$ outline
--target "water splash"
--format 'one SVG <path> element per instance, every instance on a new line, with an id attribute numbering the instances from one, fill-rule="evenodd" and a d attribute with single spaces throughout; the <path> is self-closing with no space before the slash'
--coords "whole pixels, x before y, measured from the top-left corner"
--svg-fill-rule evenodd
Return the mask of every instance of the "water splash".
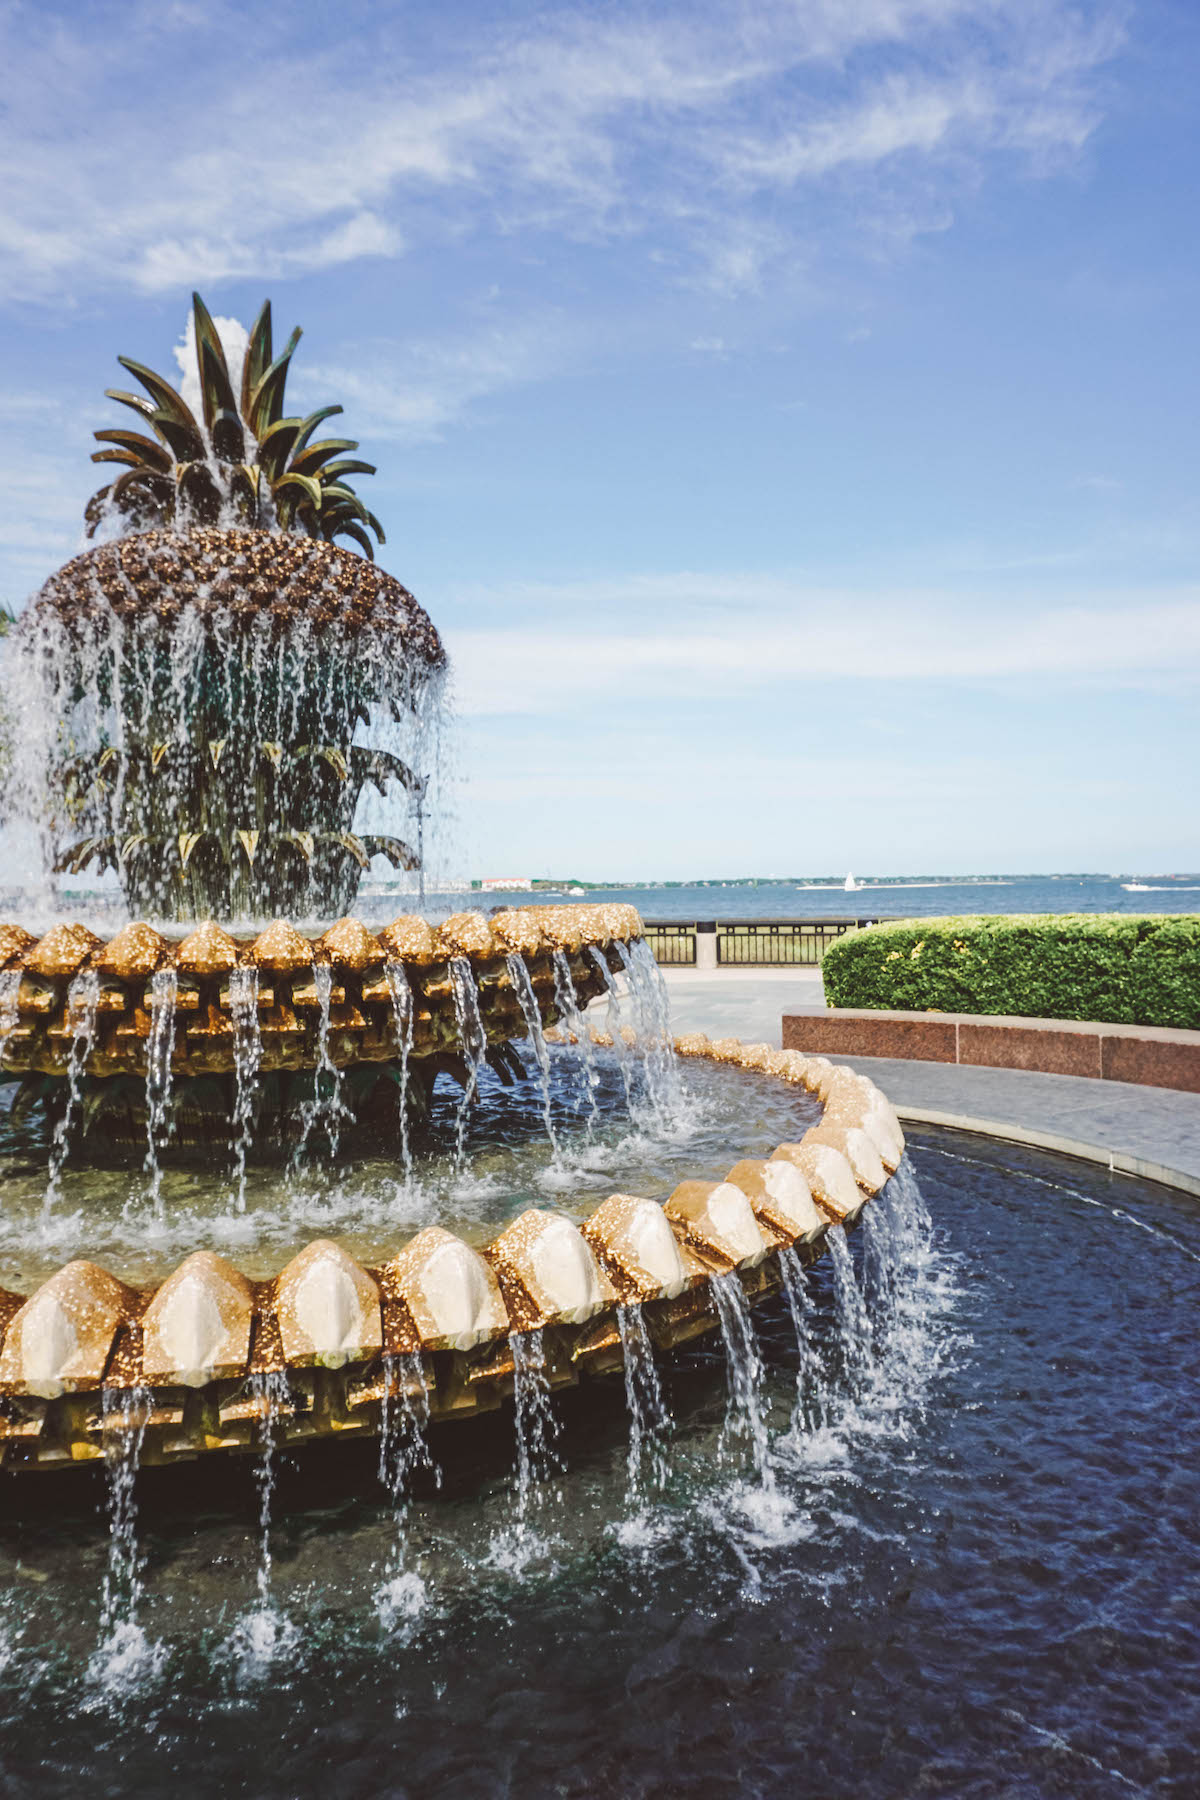
<path id="1" fill-rule="evenodd" d="M 466 957 L 451 958 L 449 967 L 458 1036 L 467 1072 L 467 1080 L 457 1109 L 455 1127 L 455 1167 L 461 1172 L 464 1166 L 467 1116 L 478 1090 L 479 1073 L 485 1059 L 487 1046 L 486 1031 L 480 1010 L 478 992 L 470 962 Z"/>
<path id="2" fill-rule="evenodd" d="M 409 1130 L 408 1099 L 409 1067 L 414 1034 L 414 1000 L 404 965 L 397 961 L 389 961 L 385 970 L 391 994 L 395 1035 L 400 1052 L 400 1084 L 399 1109 L 402 1162 L 406 1186 L 412 1183 L 413 1166 Z"/>
<path id="3" fill-rule="evenodd" d="M 150 1176 L 150 1199 L 154 1217 L 160 1221 L 163 1216 L 161 1191 L 162 1175 L 160 1153 L 169 1136 L 169 1115 L 176 1020 L 177 976 L 174 967 L 154 972 L 151 983 L 151 1027 L 147 1045 L 146 1090 L 147 1125 L 147 1151 L 144 1168 Z"/>
<path id="4" fill-rule="evenodd" d="M 253 1138 L 255 1100 L 262 1055 L 258 1008 L 258 972 L 256 966 L 238 966 L 230 972 L 229 986 L 230 1006 L 234 1032 L 235 1088 L 232 1149 L 234 1158 L 235 1208 L 238 1213 L 245 1213 L 247 1159 Z"/>
<path id="5" fill-rule="evenodd" d="M 143 1594 L 142 1561 L 137 1542 L 136 1480 L 146 1431 L 153 1407 L 153 1396 L 147 1388 L 102 1390 L 102 1435 L 108 1491 L 109 1549 L 101 1600 L 100 1641 L 88 1664 L 88 1682 L 109 1698 L 127 1698 L 158 1678 L 166 1659 L 166 1646 L 151 1640 L 136 1618 Z"/>
<path id="6" fill-rule="evenodd" d="M 554 987 L 556 1006 L 574 1042 L 573 1047 L 579 1079 L 580 1096 L 577 1105 L 577 1110 L 587 1107 L 585 1126 L 587 1141 L 592 1142 L 599 1113 L 597 1073 L 590 1029 L 580 1008 L 568 957 L 563 950 L 555 950 L 553 954 Z"/>
<path id="7" fill-rule="evenodd" d="M 392 1501 L 394 1536 L 384 1579 L 375 1595 L 376 1612 L 385 1631 L 391 1633 L 415 1620 L 423 1609 L 426 1596 L 425 1584 L 417 1572 L 407 1569 L 407 1520 L 413 1476 L 420 1470 L 436 1470 L 428 1438 L 429 1394 L 424 1362 L 420 1352 L 383 1356 L 384 1393 L 382 1403 L 379 1476 Z"/>
<path id="8" fill-rule="evenodd" d="M 525 1022 L 537 1067 L 543 1119 L 552 1154 L 552 1162 L 557 1165 L 563 1160 L 552 1117 L 550 1077 L 550 1057 L 543 1030 L 540 1011 L 527 965 L 521 955 L 515 953 L 507 956 L 506 965 L 513 991 L 517 999 Z"/>
<path id="9" fill-rule="evenodd" d="M 667 1129 L 680 1114 L 683 1103 L 683 1088 L 671 1030 L 669 993 L 656 960 L 644 939 L 638 939 L 631 946 L 617 941 L 616 948 L 626 974 L 637 1044 L 641 1056 L 646 1099 L 656 1123 Z"/>
<path id="10" fill-rule="evenodd" d="M 100 993 L 99 975 L 93 970 L 85 970 L 73 977 L 68 990 L 67 1015 L 72 1034 L 68 1063 L 66 1101 L 53 1133 L 50 1152 L 48 1178 L 43 1207 L 43 1220 L 48 1221 L 60 1197 L 62 1173 L 68 1153 L 71 1128 L 79 1106 L 86 1063 L 94 1042 Z"/>
<path id="11" fill-rule="evenodd" d="M 615 1313 L 623 1351 L 625 1395 L 629 1417 L 628 1498 L 636 1511 L 643 1511 L 649 1494 L 662 1492 L 669 1474 L 665 1438 L 670 1422 L 641 1305 L 618 1306 Z"/>
<path id="12" fill-rule="evenodd" d="M 608 998 L 607 1005 L 606 1029 L 612 1040 L 624 1092 L 627 1113 L 632 1117 L 634 1109 L 633 1075 L 629 1045 L 626 1041 L 620 988 L 608 964 L 606 952 L 597 945 L 588 945 L 588 951 L 604 980 Z"/>

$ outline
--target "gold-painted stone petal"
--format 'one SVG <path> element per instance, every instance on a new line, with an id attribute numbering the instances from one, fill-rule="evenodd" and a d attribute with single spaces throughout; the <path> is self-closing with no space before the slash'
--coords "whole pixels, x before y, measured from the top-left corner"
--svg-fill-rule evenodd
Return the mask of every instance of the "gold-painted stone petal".
<path id="1" fill-rule="evenodd" d="M 611 940 L 628 942 L 644 936 L 644 925 L 637 908 L 628 903 L 607 902 L 597 908 L 600 915 L 604 934 Z"/>
<path id="2" fill-rule="evenodd" d="M 144 981 L 169 959 L 169 948 L 161 935 L 145 922 L 131 922 L 103 947 L 94 960 L 94 966 L 103 973 L 110 974 L 124 981 Z"/>
<path id="3" fill-rule="evenodd" d="M 276 1311 L 285 1359 L 293 1366 L 317 1365 L 335 1369 L 378 1353 L 383 1344 L 379 1288 L 373 1277 L 332 1240 L 316 1240 L 299 1253 L 279 1275 L 276 1287 Z"/>
<path id="4" fill-rule="evenodd" d="M 674 1298 L 684 1292 L 705 1271 L 678 1241 L 661 1205 L 649 1199 L 618 1193 L 604 1201 L 580 1228 L 609 1275 L 621 1299 L 641 1301 L 656 1298 Z"/>
<path id="5" fill-rule="evenodd" d="M 344 917 L 336 922 L 316 943 L 317 954 L 323 953 L 331 963 L 358 973 L 383 961 L 385 953 L 380 941 L 370 933 L 362 922 L 352 917 Z"/>
<path id="6" fill-rule="evenodd" d="M 538 1209 L 528 1209 L 483 1251 L 499 1276 L 509 1310 L 519 1329 L 527 1330 L 560 1323 L 579 1324 L 616 1300 L 615 1290 L 580 1230 L 562 1215 Z"/>
<path id="7" fill-rule="evenodd" d="M 544 939 L 536 908 L 518 908 L 507 908 L 496 914 L 490 922 L 492 930 L 506 952 L 527 957 L 537 955 L 544 947 Z"/>
<path id="8" fill-rule="evenodd" d="M 852 1168 L 840 1150 L 830 1144 L 813 1141 L 807 1133 L 800 1143 L 784 1144 L 777 1147 L 770 1160 L 791 1161 L 804 1175 L 816 1204 L 836 1223 L 856 1217 L 865 1201 L 865 1197 L 855 1178 Z"/>
<path id="9" fill-rule="evenodd" d="M 34 946 L 37 940 L 32 934 L 16 923 L 0 923 L 0 969 L 17 966 L 25 953 Z"/>
<path id="10" fill-rule="evenodd" d="M 746 1194 L 732 1183 L 689 1180 L 678 1185 L 664 1206 L 667 1216 L 678 1225 L 689 1242 L 700 1254 L 728 1267 L 753 1267 L 764 1260 L 770 1247 L 757 1222 Z"/>
<path id="11" fill-rule="evenodd" d="M 415 915 L 400 915 L 377 934 L 386 952 L 393 959 L 419 967 L 426 967 L 441 959 L 437 935 L 431 925 L 424 919 Z"/>
<path id="12" fill-rule="evenodd" d="M 280 974 L 288 974 L 311 971 L 314 960 L 314 946 L 297 931 L 290 921 L 281 918 L 276 920 L 262 932 L 251 947 L 248 959 L 261 969 Z"/>
<path id="13" fill-rule="evenodd" d="M 451 915 L 441 926 L 438 933 L 439 952 L 442 957 L 492 957 L 503 954 L 505 946 L 498 940 L 485 916 L 476 910 Z"/>
<path id="14" fill-rule="evenodd" d="M 850 1165 L 857 1183 L 870 1194 L 878 1193 L 887 1181 L 887 1171 L 872 1140 L 861 1127 L 823 1120 L 820 1125 L 812 1128 L 805 1134 L 806 1140 L 831 1146 L 842 1153 Z"/>
<path id="15" fill-rule="evenodd" d="M 254 1303 L 252 1286 L 238 1270 L 212 1252 L 200 1251 L 188 1257 L 159 1288 L 143 1315 L 143 1375 L 146 1382 L 195 1387 L 216 1379 L 235 1378 L 244 1372 L 249 1356 Z"/>
<path id="16" fill-rule="evenodd" d="M 390 1261 L 384 1272 L 389 1288 L 397 1293 L 409 1309 L 423 1349 L 464 1351 L 507 1332 L 510 1321 L 494 1270 L 478 1252 L 441 1226 L 426 1227 Z"/>
<path id="17" fill-rule="evenodd" d="M 232 937 L 212 921 L 207 921 L 185 938 L 176 952 L 176 965 L 181 973 L 197 976 L 215 976 L 228 973 L 237 965 L 239 955 L 238 946 Z"/>
<path id="18" fill-rule="evenodd" d="M 573 954 L 580 952 L 586 940 L 583 925 L 584 908 L 565 906 L 540 906 L 529 910 L 535 913 L 547 944 L 552 948 Z"/>
<path id="19" fill-rule="evenodd" d="M 73 976 L 102 944 L 103 940 L 82 925 L 62 923 L 51 928 L 24 957 L 24 967 L 32 973 L 51 978 L 63 978 Z"/>
<path id="20" fill-rule="evenodd" d="M 816 1207 L 806 1178 L 794 1164 L 785 1160 L 746 1159 L 735 1164 L 725 1179 L 745 1193 L 756 1216 L 792 1243 L 799 1241 L 814 1242 L 823 1235 L 828 1226 L 828 1217 Z"/>
<path id="21" fill-rule="evenodd" d="M 112 1275 L 89 1261 L 75 1260 L 60 1269 L 29 1298 L 10 1323 L 0 1355 L 0 1387 L 52 1399 L 64 1393 L 100 1385 L 118 1329 L 129 1307 L 130 1295 Z"/>

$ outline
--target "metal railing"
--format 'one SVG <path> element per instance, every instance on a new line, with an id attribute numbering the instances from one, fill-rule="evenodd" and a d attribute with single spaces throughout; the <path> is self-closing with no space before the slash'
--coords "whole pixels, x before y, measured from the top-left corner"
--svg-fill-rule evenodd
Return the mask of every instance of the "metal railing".
<path id="1" fill-rule="evenodd" d="M 791 920 L 670 922 L 645 921 L 645 936 L 658 962 L 663 966 L 772 967 L 818 967 L 830 945 L 848 932 L 880 922 L 876 919 L 843 917 Z M 715 948 L 702 955 L 698 951 L 698 939 L 707 939 Z"/>
<path id="2" fill-rule="evenodd" d="M 694 966 L 697 960 L 696 945 L 696 926 L 692 924 L 645 922 L 645 938 L 660 966 Z"/>

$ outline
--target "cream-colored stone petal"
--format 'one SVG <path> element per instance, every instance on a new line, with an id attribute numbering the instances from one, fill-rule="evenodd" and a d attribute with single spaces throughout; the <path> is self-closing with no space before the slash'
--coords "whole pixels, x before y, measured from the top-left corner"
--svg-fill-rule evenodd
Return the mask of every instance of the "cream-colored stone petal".
<path id="1" fill-rule="evenodd" d="M 745 1192 L 756 1215 L 791 1241 L 813 1241 L 822 1235 L 829 1221 L 816 1207 L 807 1182 L 799 1169 L 789 1162 L 749 1159 L 737 1163 L 725 1179 Z"/>
<path id="2" fill-rule="evenodd" d="M 805 1177 L 816 1205 L 838 1222 L 855 1217 L 865 1202 L 865 1195 L 856 1180 L 852 1168 L 843 1153 L 830 1144 L 812 1140 L 808 1133 L 801 1143 L 780 1145 L 769 1160 L 793 1163 Z"/>
<path id="3" fill-rule="evenodd" d="M 373 1278 L 338 1245 L 328 1240 L 318 1240 L 301 1252 L 281 1273 L 277 1287 L 277 1309 L 284 1353 L 288 1362 L 297 1365 L 316 1363 L 332 1369 L 367 1358 L 382 1348 L 382 1329 L 379 1288 Z"/>
<path id="4" fill-rule="evenodd" d="M 211 1380 L 233 1378 L 245 1369 L 249 1355 L 253 1313 L 253 1293 L 250 1283 L 235 1268 L 211 1252 L 200 1251 L 185 1260 L 158 1290 L 143 1315 L 143 1372 L 147 1382 L 198 1387 Z"/>
<path id="5" fill-rule="evenodd" d="M 585 1236 L 609 1269 L 626 1289 L 632 1288 L 638 1299 L 679 1297 L 694 1277 L 661 1205 L 649 1199 L 617 1193 L 605 1201 L 582 1227 Z"/>
<path id="6" fill-rule="evenodd" d="M 560 1214 L 529 1208 L 488 1249 L 489 1258 L 507 1280 L 515 1282 L 526 1299 L 526 1314 L 521 1327 L 528 1329 L 552 1323 L 580 1323 L 613 1302 L 617 1295 L 579 1228 Z"/>
<path id="7" fill-rule="evenodd" d="M 856 1182 L 870 1194 L 878 1193 L 886 1183 L 887 1172 L 874 1144 L 862 1127 L 824 1121 L 805 1136 L 815 1141 L 830 1144 L 844 1155 L 852 1168 Z"/>
<path id="8" fill-rule="evenodd" d="M 100 1383 L 127 1303 L 126 1289 L 113 1277 L 91 1262 L 76 1260 L 59 1270 L 28 1300 L 11 1321 L 0 1356 L 0 1381 L 16 1390 L 48 1398 Z"/>
<path id="9" fill-rule="evenodd" d="M 509 1319 L 494 1271 L 481 1255 L 449 1231 L 434 1226 L 425 1228 L 388 1264 L 388 1277 L 407 1306 L 424 1350 L 450 1349 L 463 1351 L 503 1334 L 509 1328 Z"/>
<path id="10" fill-rule="evenodd" d="M 666 1203 L 666 1214 L 677 1222 L 697 1249 L 737 1267 L 751 1267 L 765 1259 L 770 1247 L 757 1222 L 746 1194 L 730 1182 L 685 1181 L 678 1186 Z"/>

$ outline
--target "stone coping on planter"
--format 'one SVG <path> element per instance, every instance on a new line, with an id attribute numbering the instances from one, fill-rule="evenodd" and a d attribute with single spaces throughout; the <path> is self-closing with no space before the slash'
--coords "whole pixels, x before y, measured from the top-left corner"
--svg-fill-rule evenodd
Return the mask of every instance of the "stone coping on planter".
<path id="1" fill-rule="evenodd" d="M 540 1331 L 551 1387 L 622 1368 L 625 1357 L 615 1307 L 641 1305 L 653 1343 L 667 1349 L 717 1327 L 711 1280 L 732 1276 L 752 1302 L 781 1287 L 783 1250 L 815 1261 L 831 1225 L 851 1226 L 903 1157 L 904 1139 L 894 1111 L 872 1081 L 822 1060 L 738 1040 L 678 1039 L 676 1050 L 772 1074 L 816 1092 L 825 1103 L 821 1122 L 765 1158 L 743 1158 L 719 1181 L 683 1181 L 664 1204 L 635 1195 L 613 1194 L 580 1225 L 560 1213 L 531 1207 L 480 1250 L 437 1226 L 427 1227 L 379 1267 L 365 1267 L 329 1238 L 306 1244 L 271 1281 L 253 1282 L 210 1250 L 195 1251 L 153 1290 L 136 1290 L 89 1260 L 70 1261 L 29 1296 L 0 1292 L 0 1462 L 12 1470 L 71 1466 L 115 1454 L 131 1432 L 141 1434 L 143 1463 L 171 1463 L 216 1450 L 257 1450 L 268 1436 L 277 1443 L 380 1432 L 392 1401 L 423 1391 L 433 1418 L 461 1417 L 498 1407 L 514 1390 L 512 1334 Z"/>
<path id="2" fill-rule="evenodd" d="M 1200 1032 L 1146 1026 L 1005 1016 L 812 1007 L 783 1014 L 782 1046 L 809 1054 L 900 1059 L 1041 1072 L 1200 1092 Z"/>

